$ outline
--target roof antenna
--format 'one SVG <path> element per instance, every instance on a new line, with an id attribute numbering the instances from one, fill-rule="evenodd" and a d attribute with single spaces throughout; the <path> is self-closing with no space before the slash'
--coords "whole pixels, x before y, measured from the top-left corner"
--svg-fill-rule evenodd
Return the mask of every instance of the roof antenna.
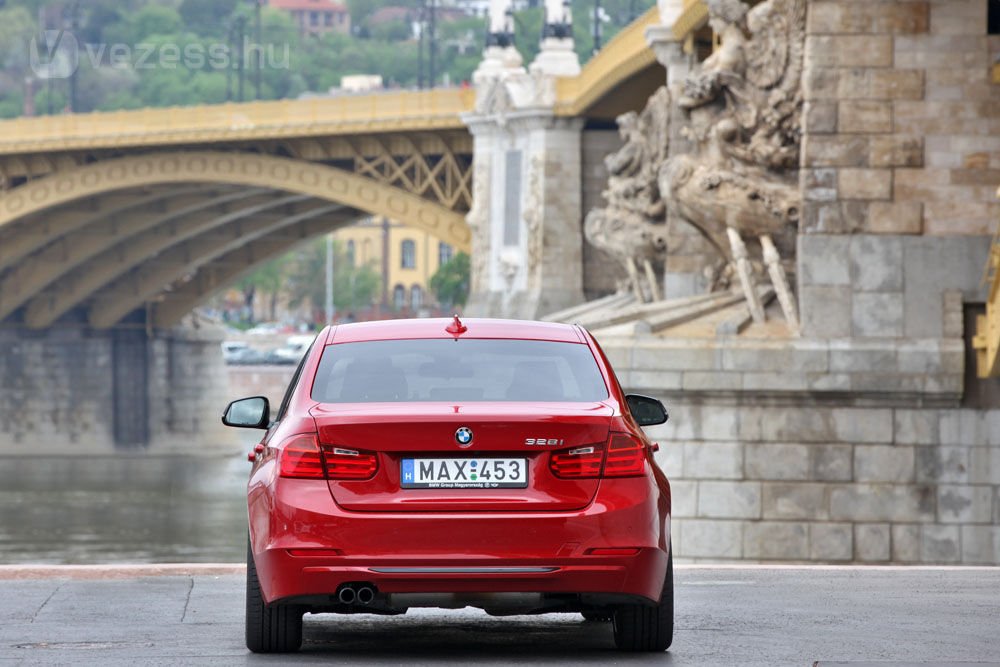
<path id="1" fill-rule="evenodd" d="M 453 320 L 446 328 L 447 332 L 456 336 L 467 331 L 468 327 L 462 323 L 457 313 L 453 316 Z"/>

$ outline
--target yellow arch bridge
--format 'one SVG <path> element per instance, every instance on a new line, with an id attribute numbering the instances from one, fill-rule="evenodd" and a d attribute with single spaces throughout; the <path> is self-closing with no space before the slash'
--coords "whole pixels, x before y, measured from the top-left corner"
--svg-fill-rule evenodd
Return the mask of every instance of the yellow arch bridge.
<path id="1" fill-rule="evenodd" d="M 0 123 L 0 321 L 38 329 L 50 327 L 71 312 L 84 313 L 89 326 L 109 329 L 140 310 L 145 324 L 169 328 L 204 300 L 264 262 L 306 239 L 351 223 L 366 214 L 384 215 L 429 232 L 460 249 L 470 250 L 470 233 L 464 218 L 472 203 L 472 139 L 460 116 L 474 107 L 474 90 L 438 89 L 325 99 L 267 102 L 18 119 Z M 585 118 L 592 123 L 611 123 L 617 114 L 641 107 L 652 90 L 664 82 L 664 74 L 644 40 L 644 28 L 659 20 L 655 8 L 630 25 L 575 77 L 557 81 L 557 115 Z"/>

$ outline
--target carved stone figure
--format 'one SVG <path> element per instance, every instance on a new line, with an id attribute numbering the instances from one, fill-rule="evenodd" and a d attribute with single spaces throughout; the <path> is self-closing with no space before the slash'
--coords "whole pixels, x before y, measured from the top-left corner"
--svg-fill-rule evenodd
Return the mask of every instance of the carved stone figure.
<path id="1" fill-rule="evenodd" d="M 683 131 L 695 147 L 694 152 L 673 157 L 661 166 L 658 183 L 671 213 L 693 224 L 734 265 L 755 321 L 764 321 L 763 308 L 756 291 L 752 257 L 760 253 L 789 324 L 797 330 L 797 313 L 781 257 L 793 258 L 800 205 L 795 169 L 798 163 L 801 108 L 801 76 L 805 29 L 805 0 L 768 0 L 751 9 L 741 0 L 706 0 L 713 30 L 721 37 L 720 47 L 685 82 L 677 104 L 688 113 L 690 121 Z M 749 249 L 743 239 L 752 239 Z"/>
<path id="2" fill-rule="evenodd" d="M 668 140 L 667 118 L 669 113 L 670 95 L 666 87 L 661 87 L 650 99 L 641 113 L 629 112 L 618 117 L 617 122 L 624 146 L 604 160 L 609 173 L 608 187 L 603 194 L 608 205 L 601 209 L 594 209 L 586 216 L 584 231 L 589 242 L 607 252 L 624 266 L 627 273 L 629 287 L 641 301 L 659 300 L 666 244 L 665 214 L 666 210 L 657 177 L 657 170 L 665 158 Z"/>

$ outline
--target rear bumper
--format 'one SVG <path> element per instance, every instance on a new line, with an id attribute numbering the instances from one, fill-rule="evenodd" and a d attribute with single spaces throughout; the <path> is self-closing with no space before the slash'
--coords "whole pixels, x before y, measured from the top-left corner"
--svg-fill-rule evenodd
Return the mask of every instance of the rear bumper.
<path id="1" fill-rule="evenodd" d="M 257 556 L 258 575 L 266 571 L 270 589 L 267 598 L 272 601 L 329 595 L 332 601 L 339 587 L 347 582 L 362 582 L 374 586 L 381 593 L 538 593 L 618 595 L 658 600 L 666 567 L 666 554 L 659 549 L 645 548 L 635 555 L 617 558 L 601 557 L 582 557 L 574 559 L 502 560 L 491 559 L 482 567 L 471 566 L 468 559 L 450 566 L 438 559 L 406 559 L 405 564 L 398 559 L 390 565 L 356 563 L 356 559 L 340 558 L 321 559 L 292 556 L 284 549 L 269 550 Z"/>
<path id="2" fill-rule="evenodd" d="M 255 563 L 265 598 L 270 602 L 335 594 L 342 583 L 363 582 L 376 586 L 380 593 L 541 593 L 615 595 L 658 601 L 666 572 L 669 537 L 669 495 L 662 494 L 650 477 L 604 481 L 592 504 L 574 512 L 386 513 L 345 512 L 336 506 L 325 487 L 309 481 L 279 479 L 258 515 L 251 495 L 251 535 Z M 623 549 L 615 555 L 594 555 L 593 549 Z"/>

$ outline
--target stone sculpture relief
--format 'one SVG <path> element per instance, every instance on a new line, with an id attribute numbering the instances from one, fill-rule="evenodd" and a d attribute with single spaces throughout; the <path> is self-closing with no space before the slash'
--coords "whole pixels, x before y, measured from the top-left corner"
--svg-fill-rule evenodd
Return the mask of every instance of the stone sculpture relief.
<path id="1" fill-rule="evenodd" d="M 628 287 L 640 301 L 659 300 L 666 246 L 666 209 L 658 181 L 658 169 L 666 157 L 668 138 L 669 90 L 664 86 L 654 93 L 641 113 L 629 112 L 618 117 L 617 122 L 624 146 L 604 160 L 609 173 L 608 187 L 603 194 L 608 205 L 602 209 L 594 209 L 586 216 L 584 230 L 589 242 L 608 253 L 625 267 Z"/>
<path id="2" fill-rule="evenodd" d="M 769 274 L 789 325 L 798 328 L 797 311 L 781 257 L 793 258 L 800 205 L 795 169 L 798 165 L 802 97 L 801 78 L 805 28 L 805 0 L 768 0 L 751 9 L 741 0 L 706 0 L 713 30 L 720 36 L 720 46 L 685 82 L 677 103 L 687 114 L 690 122 L 682 131 L 694 146 L 693 152 L 672 157 L 659 168 L 659 188 L 671 214 L 694 225 L 735 268 L 755 321 L 764 321 L 764 311 L 756 290 L 754 261 L 758 251 Z"/>
<path id="3" fill-rule="evenodd" d="M 750 9 L 742 0 L 706 0 L 712 28 L 721 41 L 717 50 L 674 90 L 658 89 L 640 114 L 630 113 L 619 116 L 618 126 L 626 145 L 605 160 L 609 173 L 605 208 L 592 210 L 584 221 L 587 240 L 615 257 L 626 268 L 629 289 L 643 301 L 657 300 L 666 255 L 666 220 L 688 222 L 712 243 L 726 263 L 705 268 L 714 289 L 724 288 L 732 274 L 738 277 L 754 320 L 764 321 L 764 310 L 756 289 L 757 276 L 766 270 L 791 329 L 798 330 L 797 310 L 785 268 L 793 265 L 799 213 L 801 206 L 797 177 L 800 144 L 802 100 L 801 81 L 805 32 L 806 0 L 767 0 Z M 683 112 L 681 135 L 692 143 L 689 151 L 668 157 L 669 123 L 678 123 L 678 113 L 671 114 L 671 103 Z"/>

